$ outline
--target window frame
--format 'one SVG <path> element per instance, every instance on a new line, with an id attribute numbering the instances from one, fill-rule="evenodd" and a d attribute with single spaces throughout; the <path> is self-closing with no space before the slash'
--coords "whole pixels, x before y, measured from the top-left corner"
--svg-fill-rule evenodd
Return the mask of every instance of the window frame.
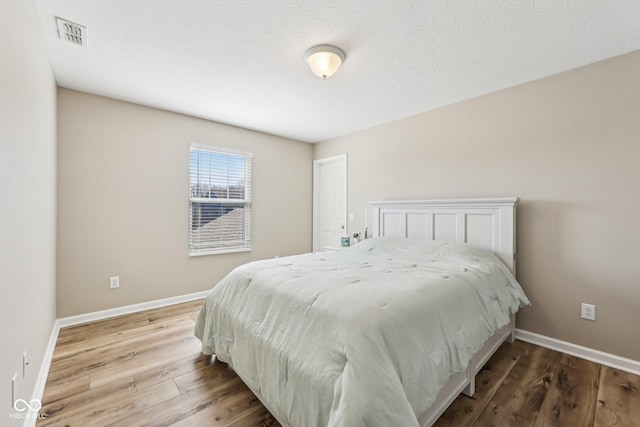
<path id="1" fill-rule="evenodd" d="M 189 147 L 188 190 L 188 217 L 187 244 L 189 257 L 194 257 L 230 253 L 248 252 L 252 251 L 253 238 L 252 225 L 252 197 L 253 157 L 253 153 L 238 150 L 203 144 L 191 143 Z M 245 167 L 245 199 L 223 199 L 222 203 L 232 203 L 236 202 L 245 204 L 245 232 L 247 229 L 247 220 L 249 223 L 248 230 L 249 232 L 248 244 L 247 246 L 222 248 L 217 249 L 193 250 L 192 245 L 192 228 L 193 224 L 192 213 L 192 203 L 203 203 L 207 199 L 191 197 L 191 154 L 193 149 L 197 150 L 206 151 L 227 155 L 243 156 L 245 161 L 249 161 L 249 167 Z"/>

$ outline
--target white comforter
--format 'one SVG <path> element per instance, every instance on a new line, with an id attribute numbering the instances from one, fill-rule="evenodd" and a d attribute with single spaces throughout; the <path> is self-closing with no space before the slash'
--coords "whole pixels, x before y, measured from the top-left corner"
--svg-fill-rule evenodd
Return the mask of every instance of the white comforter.
<path id="1" fill-rule="evenodd" d="M 509 315 L 529 303 L 521 288 L 504 265 L 492 254 L 465 244 L 388 238 L 367 240 L 349 249 L 254 262 L 238 267 L 212 289 L 197 319 L 195 333 L 203 342 L 203 354 L 216 354 L 219 359 L 232 365 L 250 387 L 259 392 L 278 418 L 292 427 L 323 426 L 418 426 L 417 418 L 431 406 L 439 390 L 451 375 L 465 369 L 471 357 L 492 334 L 509 321 Z"/>

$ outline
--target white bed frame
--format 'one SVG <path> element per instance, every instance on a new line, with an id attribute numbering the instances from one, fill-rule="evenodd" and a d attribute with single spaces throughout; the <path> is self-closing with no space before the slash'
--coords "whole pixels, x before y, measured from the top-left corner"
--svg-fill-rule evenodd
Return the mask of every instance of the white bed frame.
<path id="1" fill-rule="evenodd" d="M 464 242 L 492 250 L 515 275 L 516 267 L 515 232 L 516 208 L 519 198 L 510 198 L 391 201 L 371 202 L 373 213 L 373 237 L 386 236 Z M 513 342 L 515 335 L 515 316 L 511 315 L 511 323 L 506 325 L 487 340 L 481 349 L 475 354 L 466 370 L 451 377 L 441 390 L 435 402 L 430 409 L 418 418 L 419 424 L 424 427 L 432 426 L 461 392 L 470 397 L 475 393 L 475 376 L 504 341 Z"/>
<path id="2" fill-rule="evenodd" d="M 373 213 L 373 237 L 391 236 L 464 242 L 490 249 L 502 260 L 515 276 L 516 253 L 515 248 L 515 207 L 520 199 L 514 197 L 510 198 L 475 199 L 389 201 L 371 202 Z M 422 427 L 431 427 L 461 392 L 471 397 L 475 392 L 475 376 L 504 341 L 513 342 L 515 335 L 515 316 L 511 316 L 511 322 L 490 337 L 472 359 L 466 370 L 451 377 L 441 390 L 431 408 L 417 419 Z M 251 389 L 271 414 L 275 413 L 259 392 Z M 283 427 L 296 427 L 289 426 L 273 415 Z M 242 375 L 238 373 L 241 379 L 246 383 Z"/>

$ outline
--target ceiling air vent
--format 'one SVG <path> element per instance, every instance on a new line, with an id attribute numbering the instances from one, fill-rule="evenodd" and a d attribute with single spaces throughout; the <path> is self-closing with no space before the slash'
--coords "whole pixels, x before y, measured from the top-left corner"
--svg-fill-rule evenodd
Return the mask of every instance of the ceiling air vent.
<path id="1" fill-rule="evenodd" d="M 87 27 L 56 17 L 57 24 L 59 33 L 59 36 L 61 39 L 79 46 L 86 47 L 87 41 Z"/>

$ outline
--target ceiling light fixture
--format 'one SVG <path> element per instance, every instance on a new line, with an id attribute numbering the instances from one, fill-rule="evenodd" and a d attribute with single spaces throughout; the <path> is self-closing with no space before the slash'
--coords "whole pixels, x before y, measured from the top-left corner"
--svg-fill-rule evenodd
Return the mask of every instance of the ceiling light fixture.
<path id="1" fill-rule="evenodd" d="M 345 53 L 340 49 L 334 46 L 328 45 L 320 45 L 309 48 L 305 54 L 305 60 L 309 65 L 312 71 L 317 75 L 323 79 L 330 77 L 334 74 L 346 59 Z"/>

